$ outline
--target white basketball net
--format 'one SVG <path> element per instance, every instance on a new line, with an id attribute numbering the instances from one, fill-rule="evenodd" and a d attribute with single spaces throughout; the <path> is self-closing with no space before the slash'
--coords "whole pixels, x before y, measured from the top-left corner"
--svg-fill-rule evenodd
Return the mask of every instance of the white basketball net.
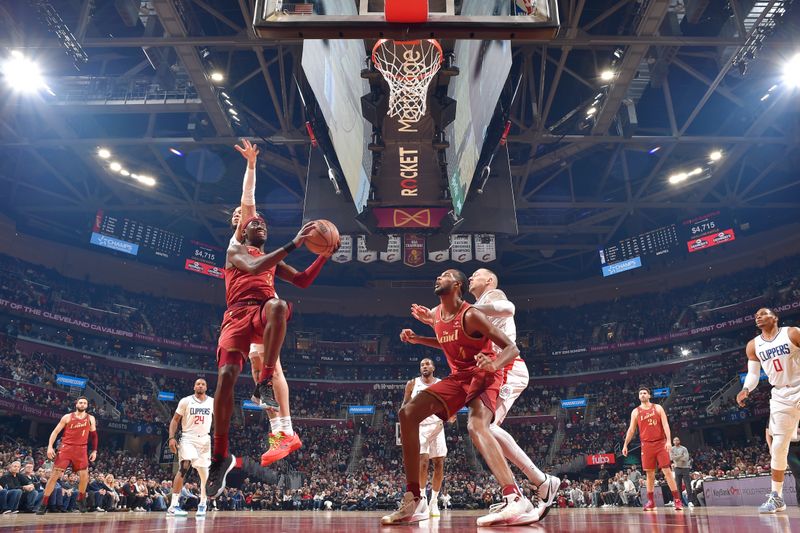
<path id="1" fill-rule="evenodd" d="M 381 39 L 374 45 L 372 57 L 375 67 L 384 77 L 390 88 L 388 116 L 397 118 L 401 121 L 415 123 L 425 115 L 427 90 L 433 78 L 442 65 L 442 48 L 436 40 L 397 41 L 389 39 Z"/>

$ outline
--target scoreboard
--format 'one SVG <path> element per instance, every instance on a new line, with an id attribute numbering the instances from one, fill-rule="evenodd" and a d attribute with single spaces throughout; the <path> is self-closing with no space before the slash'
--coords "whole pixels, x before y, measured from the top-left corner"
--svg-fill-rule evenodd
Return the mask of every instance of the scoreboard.
<path id="1" fill-rule="evenodd" d="M 220 248 L 196 241 L 188 241 L 183 235 L 151 224 L 112 214 L 99 210 L 95 218 L 90 243 L 99 246 L 184 270 L 218 278 L 224 277 L 225 251 Z"/>
<path id="2" fill-rule="evenodd" d="M 665 254 L 679 245 L 676 225 L 674 224 L 643 233 L 637 236 L 624 239 L 615 244 L 608 246 L 600 251 L 601 265 L 609 265 L 643 256 Z"/>
<path id="3" fill-rule="evenodd" d="M 682 225 L 687 248 L 689 253 L 692 253 L 731 242 L 735 241 L 735 234 L 730 216 L 725 213 L 719 211 L 715 211 L 704 215 L 699 216 L 683 221 Z"/>

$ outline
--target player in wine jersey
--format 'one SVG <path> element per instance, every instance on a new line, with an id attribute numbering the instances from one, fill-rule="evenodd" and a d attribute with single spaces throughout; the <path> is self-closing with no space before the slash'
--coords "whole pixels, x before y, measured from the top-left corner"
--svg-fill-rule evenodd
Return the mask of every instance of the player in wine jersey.
<path id="1" fill-rule="evenodd" d="M 399 416 L 407 490 L 398 510 L 382 518 L 382 524 L 414 523 L 429 518 L 429 513 L 426 500 L 420 495 L 420 461 L 419 424 L 432 414 L 446 421 L 465 406 L 469 407 L 468 431 L 473 442 L 478 449 L 503 490 L 504 501 L 502 506 L 477 520 L 477 526 L 504 525 L 524 525 L 536 521 L 538 517 L 535 507 L 521 494 L 499 445 L 488 428 L 493 419 L 502 378 L 501 369 L 519 355 L 518 349 L 505 334 L 491 324 L 483 314 L 464 301 L 468 283 L 465 274 L 451 268 L 437 277 L 434 290 L 441 303 L 433 310 L 435 337 L 421 337 L 409 329 L 404 329 L 400 336 L 403 342 L 423 345 L 443 350 L 452 374 L 427 388 L 400 409 Z M 503 349 L 498 356 L 492 348 L 492 341 Z"/>
<path id="2" fill-rule="evenodd" d="M 656 468 L 661 469 L 663 473 L 673 496 L 675 511 L 683 511 L 683 506 L 671 466 L 670 452 L 671 448 L 671 431 L 665 411 L 662 406 L 650 402 L 651 393 L 648 387 L 640 387 L 638 393 L 640 405 L 632 410 L 630 424 L 623 444 L 622 453 L 626 458 L 628 454 L 628 446 L 638 428 L 641 445 L 642 468 L 646 471 L 646 483 L 648 502 L 643 508 L 644 511 L 652 511 L 656 509 L 654 494 Z"/>
<path id="3" fill-rule="evenodd" d="M 444 461 L 447 454 L 447 449 L 443 421 L 435 415 L 431 415 L 420 423 L 419 430 L 420 454 L 420 487 L 423 494 L 428 478 L 429 462 L 433 463 L 434 470 L 431 482 L 431 498 L 429 504 L 429 514 L 432 518 L 440 516 L 438 505 L 438 496 L 443 482 L 444 470 Z M 433 361 L 426 357 L 420 363 L 420 376 L 407 382 L 402 406 L 406 404 L 428 387 L 440 381 L 434 376 L 435 368 Z"/>
<path id="4" fill-rule="evenodd" d="M 77 505 L 81 513 L 87 512 L 86 499 L 86 490 L 88 483 L 88 471 L 89 461 L 94 462 L 97 456 L 98 442 L 95 417 L 87 413 L 88 401 L 86 397 L 81 396 L 76 399 L 75 412 L 64 415 L 51 433 L 48 443 L 47 456 L 50 460 L 55 459 L 51 474 L 44 490 L 43 500 L 36 514 L 44 515 L 47 511 L 50 496 L 66 468 L 72 465 L 72 470 L 78 474 L 79 478 Z M 54 449 L 55 441 L 63 429 L 63 434 L 57 455 Z M 87 455 L 88 443 L 91 443 L 92 451 Z"/>
<path id="5" fill-rule="evenodd" d="M 537 490 L 536 505 L 540 514 L 540 520 L 546 516 L 557 496 L 560 485 L 560 479 L 542 472 L 506 430 L 500 427 L 515 401 L 529 385 L 529 375 L 527 367 L 522 357 L 518 357 L 503 369 L 503 381 L 500 389 L 495 419 L 489 427 L 502 449 L 504 456 L 523 472 Z M 473 307 L 485 314 L 491 323 L 506 334 L 512 342 L 516 342 L 515 307 L 502 290 L 498 289 L 498 279 L 495 273 L 488 269 L 482 268 L 475 271 L 469 279 L 469 292 L 477 299 Z M 412 316 L 425 323 L 432 324 L 432 316 L 429 309 L 419 306 L 412 306 Z M 494 351 L 499 353 L 499 347 L 493 344 Z"/>
<path id="6" fill-rule="evenodd" d="M 772 435 L 772 443 L 770 447 L 771 463 L 771 491 L 766 502 L 758 509 L 762 513 L 784 512 L 787 508 L 783 498 L 783 487 L 785 470 L 788 466 L 788 453 L 790 444 L 800 421 L 800 327 L 778 327 L 778 315 L 768 308 L 760 308 L 755 315 L 756 326 L 761 330 L 761 334 L 748 342 L 746 349 L 748 364 L 748 370 L 742 389 L 737 395 L 736 401 L 743 408 L 749 395 L 757 386 L 760 380 L 760 371 L 763 370 L 772 386 L 770 405 L 769 431 Z"/>
<path id="7" fill-rule="evenodd" d="M 227 307 L 221 327 L 217 350 L 218 378 L 214 398 L 214 431 L 212 460 L 207 485 L 208 497 L 216 497 L 224 491 L 226 476 L 235 466 L 235 457 L 229 453 L 228 435 L 231 416 L 234 407 L 233 394 L 236 381 L 242 369 L 252 341 L 260 333 L 264 342 L 266 361 L 260 376 L 259 389 L 262 402 L 276 409 L 280 406 L 275 399 L 271 380 L 284 338 L 291 309 L 289 305 L 275 296 L 275 276 L 302 288 L 310 286 L 329 256 L 320 255 L 305 271 L 299 272 L 282 261 L 290 252 L 300 246 L 315 227 L 313 222 L 306 223 L 289 243 L 269 253 L 264 252 L 267 235 L 267 224 L 261 216 L 255 216 L 243 221 L 245 244 L 234 244 L 227 249 L 225 273 Z"/>
<path id="8" fill-rule="evenodd" d="M 268 436 L 270 447 L 264 458 L 264 466 L 281 459 L 302 446 L 302 441 L 294 431 L 291 420 L 288 383 L 284 375 L 280 359 L 276 361 L 272 381 L 275 397 L 279 407 L 277 411 L 272 407 L 261 402 L 259 386 L 264 359 L 264 346 L 260 333 L 250 343 L 249 359 L 255 387 L 251 399 L 266 411 L 270 422 L 271 430 Z M 241 203 L 232 214 L 231 224 L 233 232 L 229 246 L 241 244 L 244 239 L 240 222 L 257 214 L 255 203 L 256 164 L 259 153 L 258 146 L 242 138 L 242 146 L 236 145 L 235 149 L 246 159 L 247 165 L 244 177 Z"/>
<path id="9" fill-rule="evenodd" d="M 180 508 L 178 500 L 185 479 L 191 468 L 196 469 L 200 480 L 200 498 L 196 514 L 198 518 L 206 515 L 207 503 L 206 484 L 211 456 L 210 432 L 213 418 L 213 398 L 207 396 L 207 381 L 199 377 L 194 384 L 194 394 L 183 398 L 179 402 L 169 427 L 169 437 L 168 444 L 171 451 L 178 456 L 179 469 L 174 478 L 172 489 L 171 504 L 167 512 L 167 516 L 186 516 L 187 512 Z M 180 441 L 175 437 L 179 423 L 181 427 Z"/>

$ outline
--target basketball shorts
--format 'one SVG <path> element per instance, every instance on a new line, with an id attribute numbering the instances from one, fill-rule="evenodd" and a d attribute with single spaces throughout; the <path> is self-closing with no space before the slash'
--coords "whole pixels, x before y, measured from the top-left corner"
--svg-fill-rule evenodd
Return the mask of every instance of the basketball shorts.
<path id="1" fill-rule="evenodd" d="M 529 373 L 526 364 L 522 359 L 518 358 L 512 364 L 507 366 L 502 372 L 503 381 L 498 393 L 497 408 L 495 414 L 494 424 L 501 425 L 516 400 L 528 386 L 529 380 Z"/>
<path id="2" fill-rule="evenodd" d="M 54 462 L 54 468 L 65 470 L 71 465 L 73 472 L 76 472 L 87 469 L 89 463 L 88 459 L 87 446 L 62 445 L 59 449 Z"/>
<path id="3" fill-rule="evenodd" d="M 445 421 L 454 415 L 461 409 L 477 398 L 495 414 L 499 391 L 502 381 L 502 371 L 488 373 L 476 367 L 472 369 L 455 372 L 424 390 L 439 399 L 443 406 L 441 410 L 435 414 Z"/>
<path id="4" fill-rule="evenodd" d="M 653 470 L 665 468 L 669 468 L 671 463 L 671 459 L 669 454 L 665 448 L 666 443 L 666 439 L 658 441 L 646 441 L 642 442 L 641 450 L 642 466 L 643 470 Z"/>
<path id="5" fill-rule="evenodd" d="M 211 463 L 211 441 L 209 436 L 202 438 L 193 438 L 186 435 L 182 435 L 179 443 L 178 452 L 179 461 L 190 461 L 193 468 L 200 468 L 209 467 Z"/>
<path id="6" fill-rule="evenodd" d="M 238 365 L 240 369 L 244 366 L 251 348 L 251 343 L 259 344 L 263 342 L 262 338 L 267 322 L 265 306 L 269 300 L 262 302 L 256 302 L 231 306 L 225 312 L 220 331 L 217 352 L 218 367 L 228 364 Z M 289 309 L 287 320 L 291 318 L 292 306 L 288 303 Z"/>
<path id="7" fill-rule="evenodd" d="M 430 458 L 445 457 L 447 454 L 447 449 L 445 437 L 444 425 L 442 421 L 435 421 L 437 422 L 421 425 L 419 429 L 420 454 L 428 454 Z"/>
<path id="8" fill-rule="evenodd" d="M 794 435 L 800 422 L 800 385 L 796 386 L 774 387 L 771 392 L 770 409 L 769 429 L 773 436 L 789 434 Z"/>

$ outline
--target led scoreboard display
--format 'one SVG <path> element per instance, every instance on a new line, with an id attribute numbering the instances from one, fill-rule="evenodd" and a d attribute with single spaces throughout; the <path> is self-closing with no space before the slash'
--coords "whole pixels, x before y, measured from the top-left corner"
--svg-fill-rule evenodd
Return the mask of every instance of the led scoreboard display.
<path id="1" fill-rule="evenodd" d="M 731 242 L 735 241 L 735 235 L 730 217 L 724 213 L 719 211 L 715 211 L 704 215 L 699 216 L 683 221 L 682 226 L 684 231 L 684 235 L 688 252 L 692 253 Z"/>
<path id="2" fill-rule="evenodd" d="M 676 226 L 673 224 L 643 233 L 637 236 L 624 239 L 613 245 L 608 246 L 600 251 L 601 265 L 610 265 L 640 257 L 651 255 L 661 255 L 667 253 L 679 244 Z"/>
<path id="3" fill-rule="evenodd" d="M 219 278 L 224 278 L 223 270 L 225 259 L 225 250 L 196 241 L 187 241 L 183 235 L 152 225 L 121 216 L 105 213 L 101 210 L 98 210 L 89 243 L 116 251 L 155 261 L 188 271 Z"/>

